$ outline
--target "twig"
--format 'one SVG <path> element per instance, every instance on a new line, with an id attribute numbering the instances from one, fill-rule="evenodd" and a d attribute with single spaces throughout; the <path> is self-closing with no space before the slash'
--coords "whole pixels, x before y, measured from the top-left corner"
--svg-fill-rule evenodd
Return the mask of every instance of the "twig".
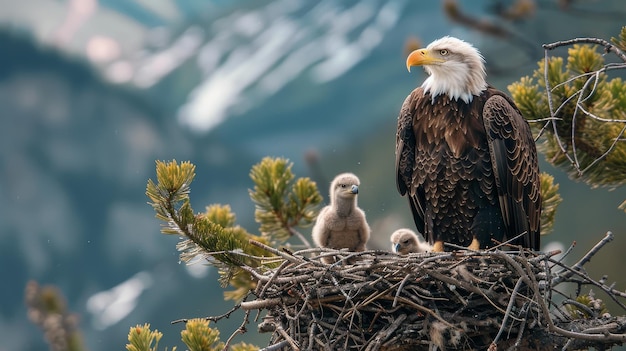
<path id="1" fill-rule="evenodd" d="M 273 280 L 280 275 L 281 272 L 288 264 L 290 262 L 285 260 L 273 273 L 270 278 L 260 291 L 258 295 L 260 296 L 264 296 L 267 288 L 272 284 Z"/>
<path id="2" fill-rule="evenodd" d="M 283 297 L 279 298 L 276 298 L 260 300 L 248 301 L 240 303 L 243 310 L 262 309 L 266 309 L 283 303 L 292 304 L 297 302 L 296 298 Z"/>
<path id="3" fill-rule="evenodd" d="M 586 168 L 581 171 L 581 173 L 583 173 L 590 169 L 596 164 L 600 161 L 607 157 L 610 152 L 614 150 L 614 149 L 617 145 L 617 143 L 624 134 L 626 131 L 626 125 L 625 125 L 620 132 L 608 149 L 601 155 L 595 159 Z"/>
<path id="4" fill-rule="evenodd" d="M 392 307 L 396 307 L 397 303 L 397 299 L 400 295 L 404 286 L 409 279 L 413 278 L 412 275 L 413 274 L 409 274 L 405 276 L 399 285 L 396 292 L 393 303 L 392 302 Z"/>
<path id="5" fill-rule="evenodd" d="M 576 246 L 577 242 L 575 241 L 573 241 L 571 245 L 568 248 L 564 254 L 559 258 L 558 262 L 562 262 L 563 259 L 572 252 L 573 248 Z"/>
<path id="6" fill-rule="evenodd" d="M 553 105 L 551 93 L 551 88 L 549 78 L 549 62 L 548 49 L 546 49 L 544 53 L 544 77 L 545 87 L 547 98 L 548 108 L 549 106 L 550 117 L 554 117 L 553 118 L 551 123 L 553 128 L 553 132 L 558 145 L 562 152 L 571 164 L 574 164 L 574 160 L 569 156 L 565 147 L 562 142 L 558 136 L 558 130 L 556 122 L 558 119 L 555 111 Z"/>
<path id="7" fill-rule="evenodd" d="M 572 118 L 571 127 L 571 140 L 572 154 L 575 162 L 575 166 L 581 175 L 583 173 L 580 169 L 580 162 L 579 164 L 576 142 L 576 118 L 579 110 L 579 106 L 581 106 L 583 101 L 587 100 L 591 96 L 592 96 L 596 86 L 597 86 L 597 80 L 599 76 L 598 72 L 595 72 L 594 77 L 594 86 L 591 92 L 586 96 L 588 97 L 583 98 L 583 94 L 586 89 L 591 82 L 591 78 L 587 79 L 587 80 L 581 89 L 579 90 L 578 99 L 576 103 L 576 107 L 573 112 L 571 118 Z"/>
<path id="8" fill-rule="evenodd" d="M 261 248 L 269 252 L 281 257 L 294 263 L 298 263 L 299 261 L 291 255 L 288 254 L 282 251 L 276 249 L 270 246 L 264 244 L 255 240 L 249 239 L 249 243 L 253 245 Z"/>
<path id="9" fill-rule="evenodd" d="M 562 46 L 567 46 L 579 43 L 585 43 L 596 44 L 600 45 L 604 47 L 606 52 L 612 52 L 617 56 L 624 62 L 626 62 L 626 55 L 618 48 L 611 43 L 605 40 L 597 38 L 576 38 L 571 40 L 559 41 L 549 44 L 543 44 L 542 47 L 546 50 L 552 50 Z"/>
<path id="10" fill-rule="evenodd" d="M 280 278 L 275 278 L 272 276 L 266 276 L 262 274 L 252 267 L 243 265 L 239 267 L 248 272 L 256 279 L 263 282 L 267 282 L 272 279 L 278 282 L 293 282 L 306 281 L 312 278 L 309 276 L 303 275 L 298 277 Z"/>
<path id="11" fill-rule="evenodd" d="M 213 316 L 203 317 L 205 320 L 210 321 L 216 322 L 220 320 L 225 318 L 228 319 L 233 312 L 237 311 L 240 307 L 241 309 L 241 304 L 237 304 L 227 312 L 221 315 L 217 316 Z M 175 324 L 183 322 L 184 323 L 186 323 L 190 320 L 187 318 L 183 318 L 185 319 L 180 319 L 171 321 L 171 324 Z"/>
<path id="12" fill-rule="evenodd" d="M 297 342 L 290 337 L 280 325 L 276 325 L 276 331 L 288 342 L 292 350 L 297 351 L 301 350 Z"/>
<path id="13" fill-rule="evenodd" d="M 236 335 L 240 334 L 244 334 L 247 330 L 246 331 L 245 325 L 249 323 L 249 318 L 250 310 L 245 311 L 245 312 L 243 320 L 241 324 L 231 335 L 227 340 L 224 345 L 222 351 L 228 351 L 230 344 Z"/>
<path id="14" fill-rule="evenodd" d="M 586 305 L 577 301 L 569 299 L 567 299 L 562 302 L 563 305 L 572 305 L 579 309 L 583 311 L 590 317 L 597 317 L 596 313 L 590 308 Z"/>
<path id="15" fill-rule="evenodd" d="M 572 266 L 572 270 L 577 271 L 581 270 L 584 265 L 605 245 L 614 239 L 614 234 L 609 230 L 605 235 L 603 239 L 599 242 L 590 250 L 577 262 Z"/>
<path id="16" fill-rule="evenodd" d="M 572 275 L 576 275 L 583 279 L 581 281 L 577 281 L 580 285 L 585 284 L 591 284 L 601 289 L 619 306 L 626 312 L 626 305 L 617 299 L 617 297 L 626 297 L 626 293 L 618 291 L 610 287 L 600 283 L 596 281 L 591 278 L 585 273 L 580 270 L 575 270 L 571 268 L 560 265 L 562 267 L 568 272 Z"/>
<path id="17" fill-rule="evenodd" d="M 378 350 L 381 344 L 399 327 L 401 323 L 403 323 L 407 316 L 406 314 L 402 314 L 393 321 L 389 326 L 389 327 L 378 332 L 375 336 L 374 340 L 369 343 L 365 350 L 366 351 Z"/>
<path id="18" fill-rule="evenodd" d="M 521 233 L 511 238 L 510 238 L 503 242 L 501 242 L 494 246 L 486 250 L 487 251 L 495 251 L 502 247 L 510 244 L 523 236 L 527 235 L 527 231 L 525 231 Z"/>
<path id="19" fill-rule="evenodd" d="M 502 321 L 501 326 L 496 336 L 493 340 L 491 345 L 497 345 L 498 342 L 504 330 L 513 307 L 515 299 L 523 281 L 524 280 L 520 277 L 517 281 L 512 293 L 505 313 Z"/>
<path id="20" fill-rule="evenodd" d="M 519 346 L 524 335 L 524 331 L 526 330 L 527 318 L 528 312 L 530 308 L 530 303 L 528 302 L 523 305 L 522 311 L 526 316 L 523 318 L 519 328 L 518 334 L 516 338 L 515 343 L 508 348 L 507 351 L 512 351 L 516 350 Z"/>
<path id="21" fill-rule="evenodd" d="M 281 350 L 288 345 L 289 345 L 289 342 L 286 340 L 282 340 L 282 341 L 259 350 L 260 351 L 276 351 Z"/>

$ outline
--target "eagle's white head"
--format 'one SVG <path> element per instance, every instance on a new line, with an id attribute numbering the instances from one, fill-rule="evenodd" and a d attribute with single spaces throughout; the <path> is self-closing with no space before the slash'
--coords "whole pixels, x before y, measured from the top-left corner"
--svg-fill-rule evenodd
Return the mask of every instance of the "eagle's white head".
<path id="1" fill-rule="evenodd" d="M 430 92 L 433 99 L 440 94 L 447 94 L 450 99 L 456 100 L 460 99 L 467 103 L 471 102 L 474 95 L 478 95 L 487 88 L 484 58 L 474 46 L 462 40 L 449 36 L 445 36 L 429 44 L 426 48 L 415 50 L 408 57 L 406 63 L 409 72 L 411 66 L 423 66 L 429 76 L 422 85 L 426 92 Z"/>

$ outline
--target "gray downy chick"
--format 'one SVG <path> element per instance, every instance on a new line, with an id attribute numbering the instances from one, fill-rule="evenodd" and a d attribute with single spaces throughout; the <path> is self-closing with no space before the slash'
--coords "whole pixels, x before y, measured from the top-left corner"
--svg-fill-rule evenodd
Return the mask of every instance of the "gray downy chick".
<path id="1" fill-rule="evenodd" d="M 367 223 L 364 212 L 357 206 L 357 196 L 360 183 L 358 177 L 351 173 L 342 173 L 335 177 L 330 186 L 330 204 L 326 206 L 320 211 L 315 224 L 312 230 L 312 237 L 317 246 L 326 248 L 339 249 L 345 249 L 356 252 L 364 251 L 370 235 L 370 229 Z M 332 263 L 332 258 L 322 260 L 327 263 Z"/>
<path id="2" fill-rule="evenodd" d="M 428 243 L 421 241 L 419 237 L 415 232 L 410 229 L 406 228 L 402 228 L 397 230 L 393 232 L 390 238 L 392 245 L 392 251 L 400 254 L 405 255 L 411 253 L 418 253 L 431 251 L 432 247 Z"/>

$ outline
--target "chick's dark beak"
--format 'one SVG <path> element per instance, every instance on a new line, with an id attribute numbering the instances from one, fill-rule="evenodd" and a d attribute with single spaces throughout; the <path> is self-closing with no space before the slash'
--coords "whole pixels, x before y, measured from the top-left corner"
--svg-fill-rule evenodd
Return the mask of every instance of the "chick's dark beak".
<path id="1" fill-rule="evenodd" d="M 358 194 L 359 190 L 358 191 L 358 186 L 356 185 L 352 185 L 351 190 L 352 193 L 354 194 Z"/>

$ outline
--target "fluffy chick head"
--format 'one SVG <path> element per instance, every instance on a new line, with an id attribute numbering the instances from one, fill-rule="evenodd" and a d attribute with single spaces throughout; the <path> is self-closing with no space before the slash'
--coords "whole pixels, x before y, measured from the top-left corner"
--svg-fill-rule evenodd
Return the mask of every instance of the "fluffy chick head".
<path id="1" fill-rule="evenodd" d="M 392 233 L 390 240 L 392 244 L 392 251 L 400 254 L 405 255 L 411 253 L 418 253 L 431 251 L 430 245 L 424 242 L 420 241 L 419 236 L 415 232 L 410 229 L 406 228 L 401 228 Z"/>
<path id="2" fill-rule="evenodd" d="M 342 199 L 350 199 L 355 198 L 359 191 L 359 187 L 360 183 L 359 178 L 355 175 L 351 173 L 343 173 L 336 176 L 332 182 L 330 188 L 330 193 L 331 201 Z"/>

